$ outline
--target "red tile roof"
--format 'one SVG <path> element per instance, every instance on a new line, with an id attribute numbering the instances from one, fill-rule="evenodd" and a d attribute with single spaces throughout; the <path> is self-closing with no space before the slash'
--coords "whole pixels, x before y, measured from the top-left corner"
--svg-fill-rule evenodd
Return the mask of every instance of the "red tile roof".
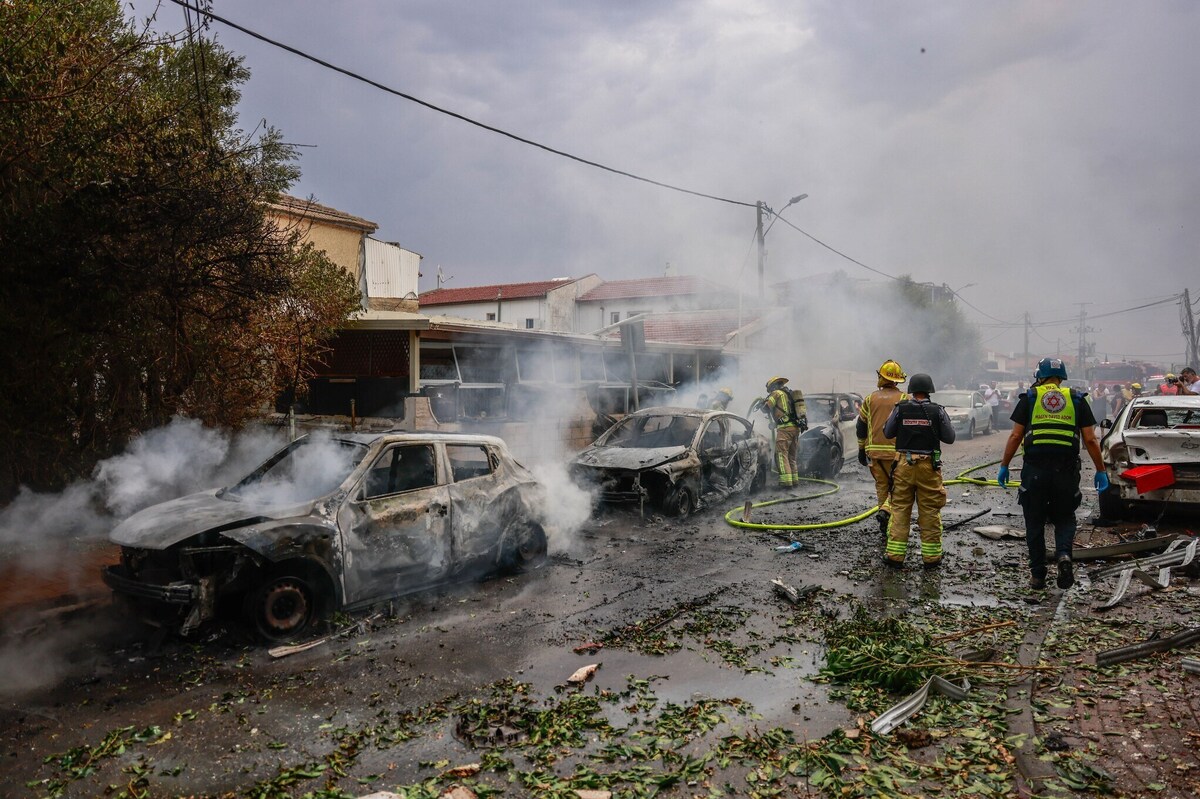
<path id="1" fill-rule="evenodd" d="M 691 295 L 700 293 L 719 292 L 723 290 L 720 286 L 695 276 L 673 276 L 612 281 L 602 283 L 578 298 L 580 302 L 650 297 Z"/>
<path id="2" fill-rule="evenodd" d="M 699 346 L 724 346 L 730 335 L 739 329 L 739 315 L 735 308 L 691 312 L 678 312 L 646 315 L 644 329 L 645 340 L 662 343 L 689 344 Z M 756 312 L 744 311 L 740 320 L 742 328 L 756 320 L 760 314 Z M 610 338 L 620 336 L 616 329 L 608 334 Z"/>
<path id="3" fill-rule="evenodd" d="M 281 194 L 276 202 L 270 204 L 280 212 L 304 219 L 318 220 L 363 230 L 369 233 L 374 232 L 379 228 L 377 223 L 347 213 L 328 206 L 322 205 L 310 200 L 297 198 L 286 194 Z"/>
<path id="4" fill-rule="evenodd" d="M 429 306 L 481 302 L 495 302 L 499 294 L 504 300 L 533 298 L 545 296 L 550 290 L 575 282 L 576 278 L 563 278 L 553 280 L 521 283 L 498 284 L 468 287 L 442 288 L 429 291 L 419 295 L 419 305 Z"/>

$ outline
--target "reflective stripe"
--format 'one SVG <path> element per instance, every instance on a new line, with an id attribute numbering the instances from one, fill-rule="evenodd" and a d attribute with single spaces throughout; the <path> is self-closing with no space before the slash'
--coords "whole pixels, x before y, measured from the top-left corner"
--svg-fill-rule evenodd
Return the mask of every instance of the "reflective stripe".
<path id="1" fill-rule="evenodd" d="M 906 553 L 907 545 L 907 541 L 897 541 L 889 538 L 887 544 L 886 549 L 887 555 L 898 555 L 902 556 Z"/>
<path id="2" fill-rule="evenodd" d="M 942 547 L 940 543 L 928 543 L 922 542 L 921 546 L 922 556 L 938 556 L 942 555 Z"/>

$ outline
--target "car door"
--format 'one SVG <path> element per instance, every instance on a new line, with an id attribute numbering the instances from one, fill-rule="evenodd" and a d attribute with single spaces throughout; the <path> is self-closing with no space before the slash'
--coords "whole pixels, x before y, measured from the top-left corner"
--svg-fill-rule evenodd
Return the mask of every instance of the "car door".
<path id="1" fill-rule="evenodd" d="M 701 461 L 702 493 L 714 491 L 727 491 L 735 480 L 738 464 L 735 450 L 729 440 L 728 430 L 724 418 L 716 417 L 707 422 L 698 440 L 698 453 Z"/>
<path id="2" fill-rule="evenodd" d="M 486 444 L 470 443 L 446 443 L 444 447 L 450 480 L 449 496 L 455 510 L 451 533 L 452 548 L 456 569 L 472 562 L 490 558 L 495 552 L 507 527 L 520 518 L 523 512 L 517 492 L 507 490 L 513 486 L 502 472 L 499 456 Z"/>
<path id="3" fill-rule="evenodd" d="M 851 395 L 839 394 L 836 397 L 836 407 L 835 412 L 838 428 L 841 435 L 842 449 L 845 453 L 849 442 L 857 442 L 856 424 L 858 412 L 858 406 Z"/>
<path id="4" fill-rule="evenodd" d="M 971 415 L 975 422 L 975 430 L 980 433 L 990 428 L 991 422 L 991 407 L 985 402 L 982 392 L 976 391 L 972 393 L 971 402 L 972 408 Z"/>
<path id="5" fill-rule="evenodd" d="M 338 520 L 343 538 L 343 573 L 347 604 L 404 593 L 432 583 L 445 574 L 451 566 L 451 539 L 452 507 L 448 488 L 441 479 L 436 448 L 431 443 L 403 444 L 387 446 L 377 457 L 340 511 Z"/>

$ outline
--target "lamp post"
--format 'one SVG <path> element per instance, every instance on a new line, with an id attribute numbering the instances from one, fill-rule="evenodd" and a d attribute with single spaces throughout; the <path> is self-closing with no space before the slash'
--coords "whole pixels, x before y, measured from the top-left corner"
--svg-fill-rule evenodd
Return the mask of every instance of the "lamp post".
<path id="1" fill-rule="evenodd" d="M 757 216 L 756 236 L 758 256 L 758 286 L 760 299 L 765 297 L 765 236 L 783 211 L 792 205 L 806 198 L 808 194 L 801 194 L 791 198 L 783 208 L 777 213 L 771 210 L 761 201 L 756 202 Z M 763 215 L 764 209 L 772 214 L 773 218 L 765 231 L 763 227 Z"/>

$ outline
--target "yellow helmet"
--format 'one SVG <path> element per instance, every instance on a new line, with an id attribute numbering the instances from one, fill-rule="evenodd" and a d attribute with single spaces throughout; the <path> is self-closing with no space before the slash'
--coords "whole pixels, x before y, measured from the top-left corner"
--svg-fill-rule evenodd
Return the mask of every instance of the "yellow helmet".
<path id="1" fill-rule="evenodd" d="M 1137 382 L 1133 382 L 1130 387 L 1131 389 L 1137 391 L 1141 391 L 1143 388 L 1142 384 Z"/>
<path id="2" fill-rule="evenodd" d="M 1172 380 L 1176 379 L 1176 375 L 1173 373 L 1168 372 L 1164 377 L 1168 380 Z"/>
<path id="3" fill-rule="evenodd" d="M 899 363 L 894 360 L 889 359 L 882 364 L 877 373 L 881 377 L 891 382 L 898 383 L 906 381 L 907 377 Z"/>
<path id="4" fill-rule="evenodd" d="M 778 383 L 778 384 L 782 385 L 788 383 L 788 378 L 780 376 L 776 376 L 767 381 L 766 386 L 769 387 Z"/>
<path id="5" fill-rule="evenodd" d="M 722 393 L 732 398 L 733 392 L 731 388 L 727 387 L 721 387 L 717 393 Z"/>

